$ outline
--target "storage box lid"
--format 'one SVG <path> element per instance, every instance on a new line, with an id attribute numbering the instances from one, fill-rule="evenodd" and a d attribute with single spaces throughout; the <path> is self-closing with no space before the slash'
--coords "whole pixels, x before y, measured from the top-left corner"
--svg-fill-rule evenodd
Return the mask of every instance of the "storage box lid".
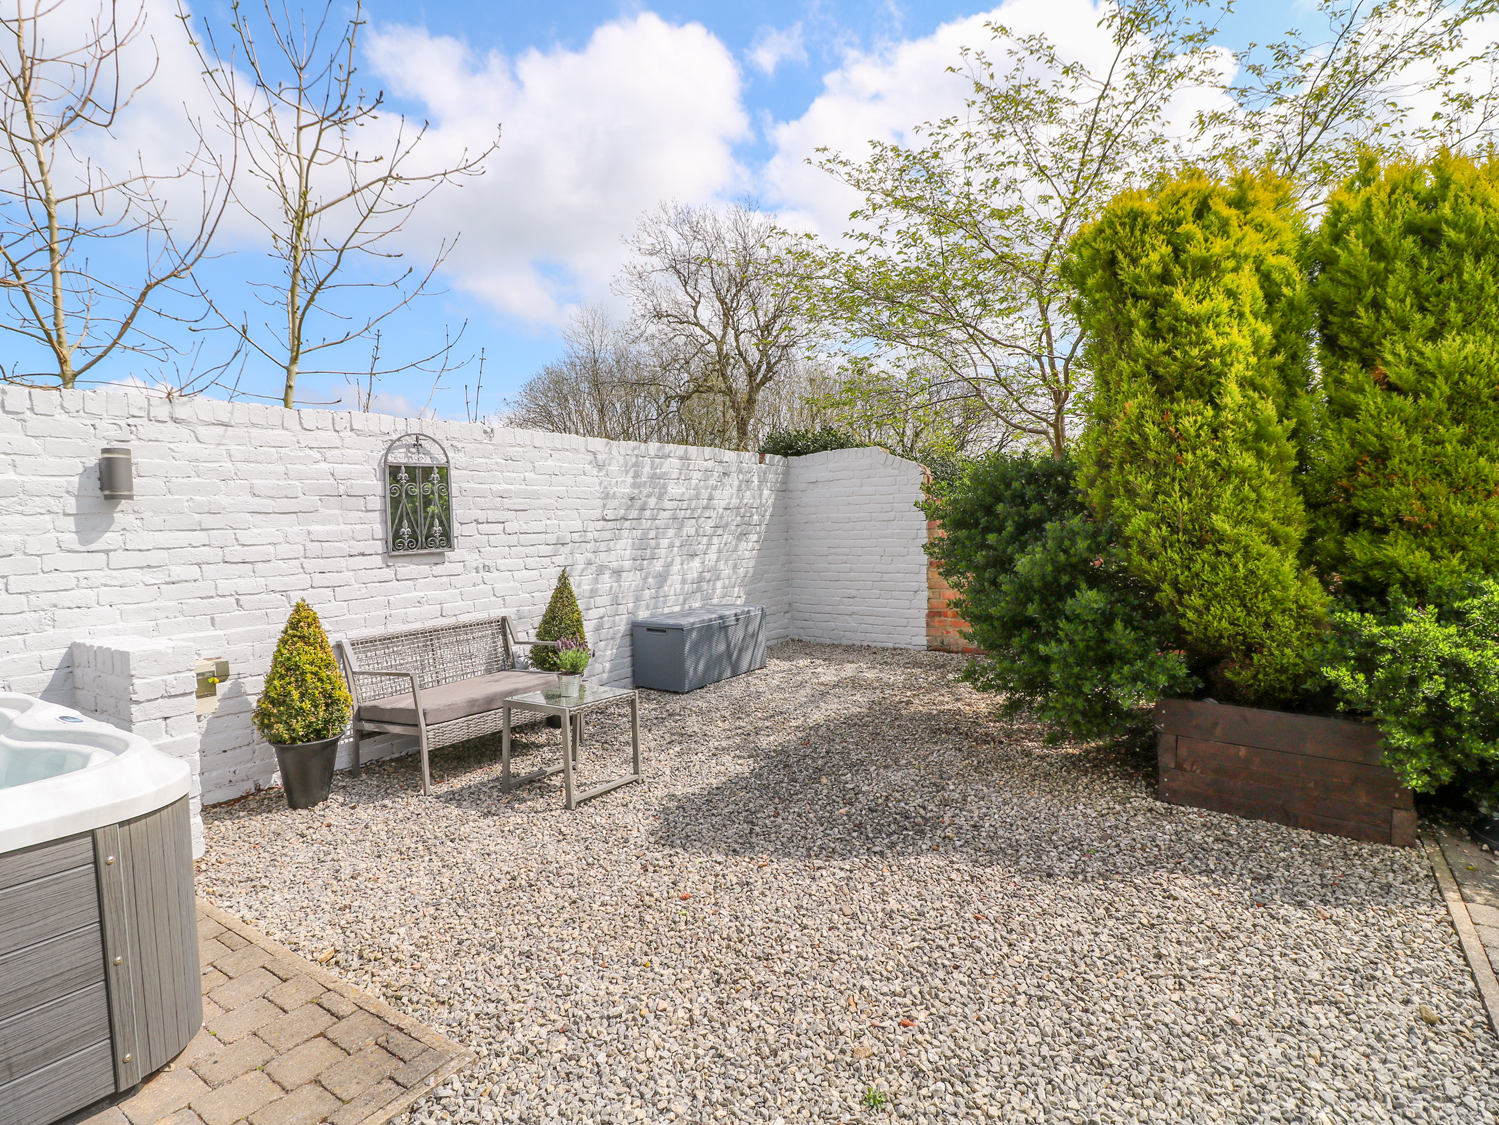
<path id="1" fill-rule="evenodd" d="M 641 627 L 681 629 L 729 621 L 741 617 L 757 615 L 763 612 L 763 607 L 746 605 L 710 605 L 676 611 L 636 620 L 633 625 Z"/>

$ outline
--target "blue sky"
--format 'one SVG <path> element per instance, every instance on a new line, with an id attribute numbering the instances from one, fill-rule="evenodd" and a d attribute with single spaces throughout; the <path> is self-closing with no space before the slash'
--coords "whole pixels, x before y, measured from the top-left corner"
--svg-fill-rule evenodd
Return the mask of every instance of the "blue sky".
<path id="1" fill-rule="evenodd" d="M 1060 42 L 1085 36 L 1096 18 L 1086 0 L 1008 0 L 1001 8 L 982 4 L 764 0 L 732 5 L 683 0 L 648 5 L 559 0 L 549 3 L 418 3 L 372 0 L 363 63 L 367 80 L 388 90 L 391 107 L 434 124 L 428 146 L 433 160 L 484 144 L 499 123 L 502 139 L 483 179 L 433 197 L 403 235 L 399 249 L 417 263 L 444 239 L 461 238 L 440 279 L 445 290 L 388 321 L 382 339 L 385 358 L 419 355 L 466 321 L 462 355 L 485 350 L 483 413 L 561 351 L 560 326 L 578 301 L 605 301 L 624 311 L 608 286 L 624 255 L 622 240 L 642 212 L 663 197 L 699 205 L 748 196 L 807 228 L 835 234 L 852 201 L 803 160 L 818 144 L 855 152 L 868 138 L 899 139 L 904 129 L 961 105 L 961 90 L 942 68 L 957 59 L 959 45 L 983 46 L 982 19 L 995 17 L 1049 33 Z M 226 306 L 254 310 L 245 283 L 270 267 L 251 223 L 229 222 L 203 278 Z M 190 75 L 159 0 L 149 0 L 165 65 L 138 131 L 170 138 Z M 1225 26 L 1227 46 L 1277 36 L 1306 9 L 1276 0 L 1248 5 Z M 379 409 L 412 413 L 429 400 L 431 377 L 413 373 L 381 380 Z M 446 378 L 431 403 L 442 416 L 462 417 L 477 374 L 473 367 Z M 246 366 L 241 388 L 277 396 L 280 374 L 262 362 Z M 300 396 L 326 402 L 346 391 L 339 377 L 306 375 Z M 104 372 L 106 380 L 151 375 L 127 356 Z M 355 344 L 341 357 L 353 369 L 368 361 L 368 350 Z M 221 21 L 226 7 L 211 0 L 195 12 Z"/>

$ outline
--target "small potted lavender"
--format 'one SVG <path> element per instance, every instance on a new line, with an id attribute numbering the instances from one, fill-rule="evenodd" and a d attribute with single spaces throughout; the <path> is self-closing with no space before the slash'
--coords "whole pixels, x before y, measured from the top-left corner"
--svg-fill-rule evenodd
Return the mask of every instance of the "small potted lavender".
<path id="1" fill-rule="evenodd" d="M 581 694 L 583 675 L 593 654 L 584 641 L 564 637 L 557 641 L 552 657 L 558 672 L 560 690 L 564 697 L 575 698 Z"/>

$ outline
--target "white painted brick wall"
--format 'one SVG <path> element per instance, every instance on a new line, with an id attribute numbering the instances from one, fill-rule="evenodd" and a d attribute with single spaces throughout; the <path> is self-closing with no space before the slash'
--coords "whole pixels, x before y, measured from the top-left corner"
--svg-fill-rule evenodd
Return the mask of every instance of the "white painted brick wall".
<path id="1" fill-rule="evenodd" d="M 74 707 L 81 713 L 143 736 L 159 750 L 187 761 L 191 770 L 189 797 L 193 851 L 196 859 L 204 853 L 201 795 L 200 739 L 196 714 L 195 654 L 192 643 L 184 639 L 123 636 L 104 641 L 75 641 L 71 647 Z"/>
<path id="2" fill-rule="evenodd" d="M 826 452 L 790 460 L 790 536 L 796 547 L 791 556 L 792 630 L 796 637 L 833 643 L 922 648 L 926 647 L 926 517 L 915 505 L 921 499 L 922 467 L 877 448 Z"/>
<path id="3" fill-rule="evenodd" d="M 184 674 L 197 658 L 224 657 L 232 670 L 215 713 L 198 722 L 204 801 L 222 801 L 267 783 L 275 772 L 274 755 L 250 728 L 249 716 L 285 617 L 298 596 L 308 598 L 333 636 L 412 627 L 436 620 L 509 612 L 523 633 L 535 628 L 562 566 L 570 569 L 603 679 L 630 680 L 629 622 L 639 615 L 716 601 L 765 604 L 769 637 L 887 645 L 922 645 L 925 614 L 925 524 L 912 504 L 919 493 L 920 469 L 878 451 L 844 451 L 788 461 L 717 450 L 606 441 L 493 427 L 191 399 L 170 401 L 129 392 L 48 392 L 0 388 L 0 583 L 0 687 L 75 703 L 73 644 L 131 636 L 184 641 Z M 452 460 L 457 547 L 445 555 L 390 559 L 382 551 L 380 456 L 396 435 L 420 431 L 443 441 Z M 108 504 L 98 492 L 99 448 L 124 444 L 133 449 L 136 500 Z"/>

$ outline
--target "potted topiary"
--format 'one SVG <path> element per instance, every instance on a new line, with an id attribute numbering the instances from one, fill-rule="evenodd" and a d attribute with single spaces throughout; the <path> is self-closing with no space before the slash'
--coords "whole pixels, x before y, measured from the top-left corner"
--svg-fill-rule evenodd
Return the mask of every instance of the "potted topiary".
<path id="1" fill-rule="evenodd" d="M 555 642 L 569 640 L 586 649 L 586 638 L 581 611 L 565 567 L 560 575 L 550 600 L 536 631 L 536 640 Z M 530 658 L 532 666 L 541 670 L 561 673 L 563 669 L 559 661 L 559 650 L 548 646 L 536 646 L 531 649 Z M 547 720 L 548 726 L 560 727 L 560 718 L 550 715 Z"/>
<path id="2" fill-rule="evenodd" d="M 593 654 L 587 647 L 586 643 L 568 638 L 560 638 L 553 657 L 558 669 L 560 686 L 563 696 L 571 698 L 578 697 L 581 693 L 583 675 Z"/>
<path id="3" fill-rule="evenodd" d="M 274 747 L 288 804 L 292 808 L 309 808 L 328 799 L 338 743 L 348 724 L 352 706 L 349 691 L 317 614 L 305 600 L 298 600 L 281 635 L 266 681 L 251 718 L 258 732 Z"/>
<path id="4" fill-rule="evenodd" d="M 565 567 L 561 572 L 548 605 L 536 630 L 536 639 L 540 641 L 557 642 L 568 639 L 586 647 L 586 638 L 581 611 Z M 536 646 L 531 649 L 530 658 L 533 667 L 546 671 L 560 672 L 556 651 L 550 646 Z"/>

